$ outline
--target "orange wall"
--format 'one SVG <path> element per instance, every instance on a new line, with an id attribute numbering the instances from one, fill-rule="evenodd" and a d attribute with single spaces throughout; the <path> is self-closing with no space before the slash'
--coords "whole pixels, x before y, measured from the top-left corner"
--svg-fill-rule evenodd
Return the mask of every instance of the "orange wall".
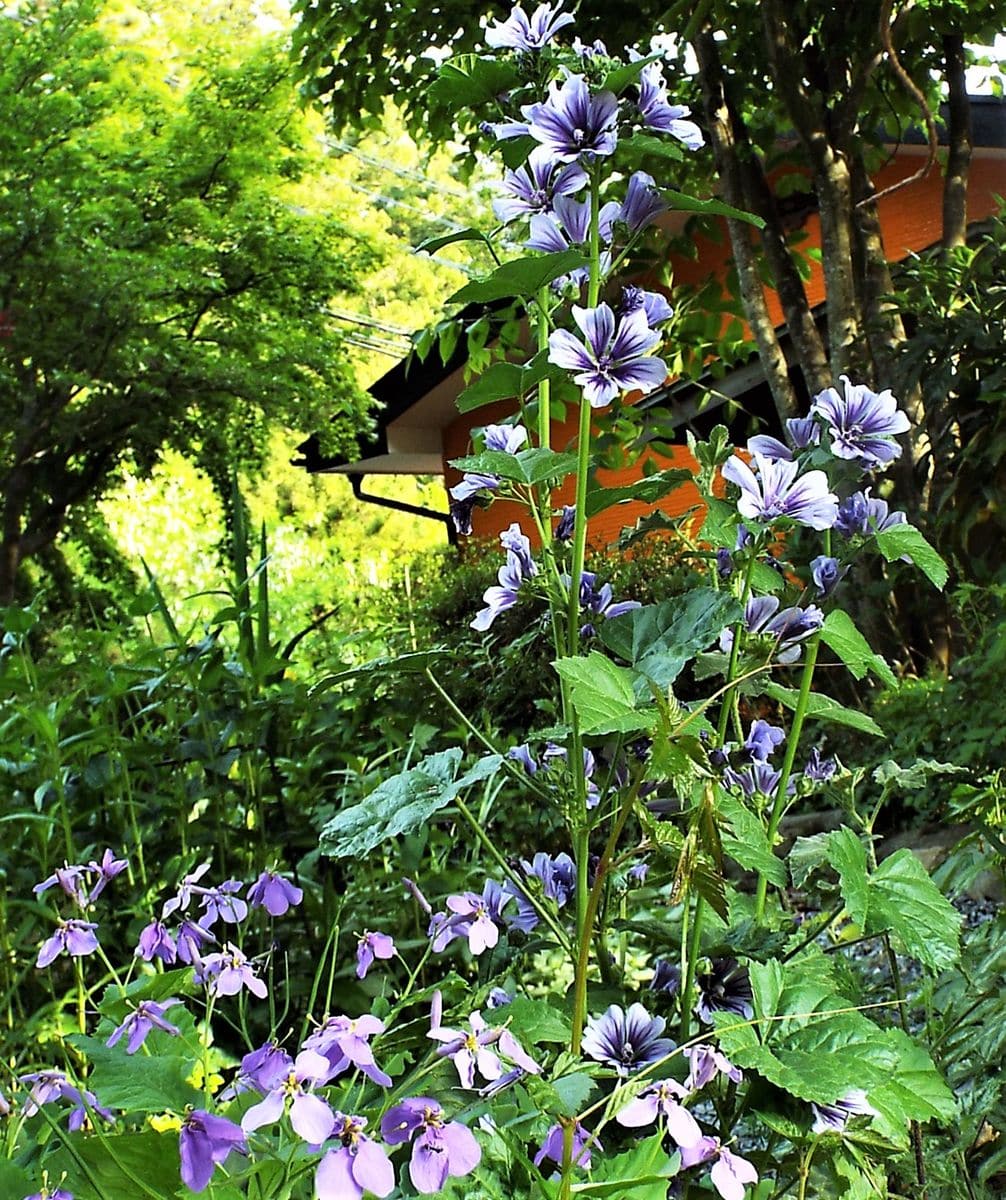
<path id="1" fill-rule="evenodd" d="M 613 506 L 599 514 L 589 523 L 589 544 L 601 549 L 616 540 L 624 527 L 633 525 L 640 516 L 658 507 L 669 516 L 677 516 L 700 504 L 699 492 L 694 485 L 688 484 L 673 492 L 657 505 L 634 502 Z M 445 461 L 471 453 L 470 429 L 502 421 L 513 413 L 513 402 L 500 402 L 459 418 L 444 432 Z M 494 538 L 513 521 L 518 521 L 527 535 L 537 544 L 533 523 L 523 507 L 515 502 L 495 500 L 489 509 L 475 508 L 472 517 L 473 538 Z M 573 410 L 572 415 L 563 423 L 554 422 L 552 428 L 552 447 L 557 450 L 575 448 L 578 420 Z M 625 485 L 643 477 L 643 458 L 631 467 L 618 470 L 598 470 L 598 479 L 606 486 Z M 670 466 L 686 467 L 694 472 L 698 465 L 685 446 L 676 447 L 670 459 L 653 457 L 662 468 Z M 574 482 L 572 478 L 554 494 L 556 508 L 574 501 Z M 446 466 L 447 487 L 459 481 L 462 475 L 453 468 Z"/>
<path id="2" fill-rule="evenodd" d="M 936 165 L 928 175 L 879 200 L 879 211 L 888 260 L 897 261 L 938 241 L 941 235 L 943 179 Z M 599 549 L 615 541 L 623 528 L 633 525 L 639 516 L 658 507 L 669 516 L 679 515 L 700 502 L 697 489 L 687 484 L 656 505 L 633 503 L 611 507 L 590 521 L 589 542 Z M 998 210 L 995 196 L 1006 194 L 1006 159 L 974 158 L 969 179 L 968 212 L 971 222 L 987 218 Z M 444 456 L 447 487 L 459 481 L 461 475 L 446 463 L 471 452 L 470 429 L 506 419 L 514 411 L 512 402 L 501 402 L 458 417 L 444 432 Z M 696 259 L 671 258 L 674 284 L 702 284 L 712 276 L 725 277 L 732 256 L 725 228 L 721 243 L 698 237 Z M 520 505 L 496 500 L 488 510 L 475 509 L 472 520 L 474 538 L 494 538 L 513 521 L 520 521 L 525 532 L 532 536 L 531 522 Z M 883 167 L 873 178 L 878 192 L 918 170 L 925 160 L 922 156 L 905 155 Z M 553 424 L 552 443 L 554 449 L 573 448 L 576 440 L 577 420 L 575 412 L 567 422 Z M 642 477 L 642 460 L 629 469 L 597 472 L 600 479 L 608 485 L 625 485 Z M 821 264 L 811 261 L 811 278 L 804 284 L 812 307 L 826 298 Z M 697 465 L 685 446 L 677 447 L 670 460 L 653 458 L 660 467 L 685 466 L 694 471 Z M 800 248 L 820 246 L 820 223 L 817 214 L 811 214 L 804 227 L 808 236 Z M 778 325 L 784 320 L 776 294 L 770 290 L 766 292 L 770 311 Z M 556 506 L 573 502 L 573 484 L 571 480 L 556 493 Z"/>

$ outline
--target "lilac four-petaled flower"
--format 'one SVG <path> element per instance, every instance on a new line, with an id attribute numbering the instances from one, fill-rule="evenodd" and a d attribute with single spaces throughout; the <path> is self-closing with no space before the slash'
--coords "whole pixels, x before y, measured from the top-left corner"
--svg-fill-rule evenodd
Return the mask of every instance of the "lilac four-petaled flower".
<path id="1" fill-rule="evenodd" d="M 99 946 L 94 930 L 98 928 L 97 924 L 79 919 L 72 919 L 58 922 L 56 932 L 44 942 L 40 948 L 36 963 L 37 968 L 48 967 L 62 952 L 72 957 L 81 957 L 93 953 Z"/>
<path id="2" fill-rule="evenodd" d="M 272 917 L 278 917 L 286 914 L 290 908 L 300 904 L 303 898 L 303 890 L 275 872 L 264 870 L 248 889 L 247 898 L 252 907 L 263 907 Z"/>
<path id="3" fill-rule="evenodd" d="M 228 1119 L 200 1110 L 193 1110 L 187 1114 L 182 1124 L 179 1137 L 180 1165 L 181 1180 L 193 1192 L 202 1192 L 209 1183 L 216 1165 L 224 1163 L 232 1152 L 247 1153 L 247 1146 L 244 1133 L 240 1127 Z"/>
<path id="4" fill-rule="evenodd" d="M 616 1121 L 626 1128 L 638 1128 L 660 1121 L 678 1147 L 696 1145 L 702 1138 L 701 1129 L 694 1117 L 680 1101 L 688 1097 L 688 1090 L 672 1079 L 662 1080 L 645 1090 L 616 1113 Z"/>
<path id="5" fill-rule="evenodd" d="M 341 1142 L 340 1148 L 328 1150 L 318 1166 L 315 1176 L 315 1192 L 318 1200 L 360 1200 L 365 1192 L 381 1197 L 388 1196 L 395 1186 L 395 1171 L 384 1149 L 362 1132 L 368 1123 L 364 1117 L 336 1113 L 332 1136 Z"/>
<path id="6" fill-rule="evenodd" d="M 388 960 L 394 957 L 396 950 L 393 938 L 389 935 L 379 932 L 365 931 L 358 940 L 356 953 L 357 965 L 356 970 L 357 978 L 364 979 L 375 960 Z"/>
<path id="7" fill-rule="evenodd" d="M 458 1177 L 466 1175 L 476 1168 L 481 1158 L 479 1145 L 470 1130 L 459 1122 L 446 1122 L 443 1110 L 432 1098 L 421 1096 L 407 1099 L 389 1109 L 381 1119 L 381 1131 L 386 1143 L 394 1145 L 412 1141 L 412 1152 L 409 1171 L 413 1185 L 420 1194 L 431 1194 L 441 1191 L 449 1176 Z"/>
<path id="8" fill-rule="evenodd" d="M 246 1134 L 277 1122 L 287 1110 L 293 1131 L 311 1146 L 321 1146 L 335 1128 L 335 1116 L 327 1102 L 313 1092 L 315 1088 L 327 1082 L 333 1073 L 331 1064 L 325 1056 L 311 1049 L 304 1049 L 298 1055 L 285 1079 L 279 1080 L 260 1102 L 247 1109 L 241 1120 L 241 1127 Z"/>
<path id="9" fill-rule="evenodd" d="M 113 1047 L 123 1036 L 127 1037 L 126 1053 L 132 1055 L 138 1051 L 151 1031 L 156 1029 L 175 1037 L 180 1034 L 179 1028 L 165 1019 L 164 1015 L 168 1008 L 181 1003 L 176 997 L 169 997 L 161 1002 L 149 1001 L 141 1001 L 119 1026 L 113 1032 L 106 1041 L 106 1046 Z"/>
<path id="10" fill-rule="evenodd" d="M 327 1059 L 331 1067 L 331 1076 L 335 1077 L 351 1068 L 358 1069 L 373 1082 L 382 1087 L 391 1087 L 392 1078 L 378 1067 L 369 1043 L 369 1039 L 384 1032 L 384 1024 L 380 1019 L 368 1013 L 354 1019 L 344 1015 L 331 1016 L 304 1041 L 304 1048 L 315 1051 Z"/>
<path id="11" fill-rule="evenodd" d="M 623 392 L 634 390 L 649 392 L 662 384 L 668 375 L 663 360 L 648 355 L 660 342 L 660 334 L 649 327 L 644 309 L 636 309 L 625 314 L 618 320 L 608 304 L 602 303 L 595 308 L 585 309 L 574 305 L 571 312 L 585 339 L 583 343 L 567 330 L 556 330 L 549 337 L 549 361 L 574 373 L 574 381 L 582 387 L 584 397 L 592 407 L 604 407 Z"/>

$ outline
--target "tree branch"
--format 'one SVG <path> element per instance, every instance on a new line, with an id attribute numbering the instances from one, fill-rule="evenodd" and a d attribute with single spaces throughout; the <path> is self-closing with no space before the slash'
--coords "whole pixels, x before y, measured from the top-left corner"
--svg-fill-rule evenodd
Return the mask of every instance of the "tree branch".
<path id="1" fill-rule="evenodd" d="M 745 313 L 758 347 L 760 360 L 770 386 L 780 422 L 798 415 L 796 398 L 788 373 L 787 364 L 768 310 L 748 224 L 728 217 L 727 224 Z M 745 207 L 740 161 L 732 127 L 719 56 L 712 33 L 704 32 L 697 35 L 693 43 L 700 70 L 700 83 L 714 157 L 728 204 L 739 208 Z"/>

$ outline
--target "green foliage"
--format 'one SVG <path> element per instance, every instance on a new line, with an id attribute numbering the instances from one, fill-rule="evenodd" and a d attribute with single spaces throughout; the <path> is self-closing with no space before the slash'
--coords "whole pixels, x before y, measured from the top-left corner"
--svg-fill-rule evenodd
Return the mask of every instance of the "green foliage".
<path id="1" fill-rule="evenodd" d="M 1006 372 L 1000 351 L 1006 329 L 1006 298 L 1000 285 L 1006 265 L 1006 227 L 1001 216 L 967 246 L 954 247 L 943 254 L 913 257 L 898 274 L 898 302 L 914 326 L 913 338 L 903 347 L 896 366 L 898 388 L 920 388 L 931 440 L 918 469 L 932 478 L 931 528 L 938 548 L 952 561 L 958 578 L 983 583 L 1001 580 L 1004 497 L 1003 461 L 1006 454 Z"/>
<path id="2" fill-rule="evenodd" d="M 492 777 L 500 768 L 503 759 L 498 755 L 487 756 L 459 778 L 454 778 L 463 753 L 458 749 L 452 749 L 426 758 L 418 765 L 384 782 L 358 804 L 344 810 L 331 819 L 321 831 L 320 844 L 322 852 L 333 858 L 361 858 L 387 839 L 425 827 L 433 815 L 451 803 L 463 790 Z"/>
<path id="3" fill-rule="evenodd" d="M 0 270 L 12 330 L 0 362 L 0 479 L 7 531 L 5 561 L 29 557 L 52 544 L 70 510 L 98 494 L 126 460 L 147 471 L 166 446 L 189 451 L 214 475 L 261 466 L 272 424 L 327 427 L 334 401 L 340 418 L 327 434 L 331 446 L 348 445 L 366 421 L 366 401 L 355 383 L 328 308 L 334 294 L 353 290 L 371 251 L 323 201 L 304 211 L 301 178 L 321 162 L 306 122 L 298 112 L 280 47 L 262 38 L 245 46 L 240 64 L 207 47 L 189 62 L 187 84 L 175 93 L 160 84 L 157 65 L 135 46 L 128 53 L 107 43 L 91 4 L 68 2 L 0 22 L 1 93 L 4 98 L 0 229 L 11 249 Z M 12 578 L 0 580 L 9 600 Z"/>
<path id="4" fill-rule="evenodd" d="M 636 609 L 605 622 L 600 632 L 601 642 L 617 656 L 631 663 L 636 670 L 660 689 L 665 689 L 676 680 L 686 664 L 718 637 L 724 628 L 739 617 L 740 609 L 732 594 L 698 587 L 682 598 Z"/>

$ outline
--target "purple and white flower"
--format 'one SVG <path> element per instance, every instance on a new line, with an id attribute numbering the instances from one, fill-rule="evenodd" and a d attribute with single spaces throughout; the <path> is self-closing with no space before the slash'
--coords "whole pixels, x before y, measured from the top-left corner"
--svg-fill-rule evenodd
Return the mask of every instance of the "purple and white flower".
<path id="1" fill-rule="evenodd" d="M 831 595 L 846 572 L 840 565 L 836 558 L 825 555 L 819 555 L 812 560 L 810 565 L 813 581 L 817 589 L 819 599 L 824 599 Z"/>
<path id="2" fill-rule="evenodd" d="M 522 424 L 506 425 L 489 424 L 483 428 L 483 437 L 485 450 L 505 453 L 515 455 L 528 441 L 528 431 Z"/>
<path id="3" fill-rule="evenodd" d="M 652 176 L 642 171 L 637 171 L 630 178 L 624 200 L 618 209 L 616 219 L 627 226 L 631 234 L 636 234 L 655 220 L 659 215 L 668 210 L 668 205 L 661 195 Z"/>
<path id="4" fill-rule="evenodd" d="M 826 782 L 833 778 L 838 768 L 838 763 L 833 756 L 823 757 L 819 747 L 812 747 L 803 772 L 803 778 L 813 783 L 821 783 Z"/>
<path id="5" fill-rule="evenodd" d="M 856 462 L 865 470 L 883 470 L 903 452 L 894 437 L 908 431 L 910 423 L 906 414 L 897 407 L 898 401 L 888 389 L 876 394 L 863 384 L 852 384 L 844 374 L 840 378 L 845 393 L 840 395 L 836 388 L 829 388 L 815 397 L 810 412 L 828 423 L 831 452 L 839 458 Z"/>
<path id="6" fill-rule="evenodd" d="M 500 535 L 501 543 L 508 554 L 505 562 L 498 572 L 498 584 L 487 589 L 483 597 L 485 608 L 479 611 L 469 626 L 480 632 L 487 630 L 499 614 L 516 605 L 520 588 L 524 581 L 538 574 L 538 569 L 532 558 L 529 539 L 521 533 L 519 526 L 515 523 Z"/>
<path id="7" fill-rule="evenodd" d="M 753 761 L 764 763 L 769 759 L 785 739 L 785 730 L 760 719 L 756 719 L 751 725 L 744 746 Z"/>
<path id="8" fill-rule="evenodd" d="M 410 1164 L 410 1177 L 415 1188 L 423 1195 L 441 1191 L 449 1176 L 460 1177 L 469 1174 L 480 1162 L 481 1152 L 477 1142 L 470 1130 L 459 1122 L 448 1122 L 441 1107 L 431 1098 L 422 1096 L 407 1099 L 387 1110 L 381 1121 L 381 1131 L 386 1144 L 395 1145 L 411 1141 L 413 1146 Z"/>
<path id="9" fill-rule="evenodd" d="M 783 517 L 817 530 L 829 529 L 834 524 L 838 511 L 838 497 L 830 491 L 828 478 L 822 470 L 812 470 L 800 475 L 797 462 L 764 457 L 756 452 L 753 456 L 754 470 L 741 458 L 735 455 L 722 468 L 723 477 L 742 489 L 737 504 L 739 513 L 747 519 L 770 522 Z"/>
<path id="10" fill-rule="evenodd" d="M 582 1050 L 594 1059 L 614 1068 L 622 1075 L 660 1060 L 674 1049 L 674 1042 L 661 1036 L 666 1025 L 663 1018 L 650 1016 L 640 1003 L 635 1003 L 626 1010 L 617 1005 L 611 1005 L 601 1017 L 589 1019 L 582 1040 Z"/>
<path id="11" fill-rule="evenodd" d="M 748 1020 L 753 1016 L 753 995 L 749 971 L 733 957 L 713 959 L 708 968 L 696 974 L 697 997 L 696 1011 L 702 1020 L 712 1024 L 714 1011 L 726 1011 Z"/>
<path id="12" fill-rule="evenodd" d="M 704 144 L 704 137 L 698 126 L 689 119 L 690 111 L 687 107 L 669 104 L 667 88 L 661 63 L 651 63 L 642 69 L 639 79 L 639 93 L 637 105 L 644 126 L 655 131 L 668 133 L 680 141 L 690 150 L 700 149 Z"/>
<path id="13" fill-rule="evenodd" d="M 873 498 L 868 488 L 865 492 L 857 492 L 841 502 L 834 527 L 843 537 L 850 538 L 856 534 L 871 535 L 907 523 L 906 513 L 898 510 L 891 512 L 887 501 L 879 497 Z"/>
<path id="14" fill-rule="evenodd" d="M 604 91 L 592 96 L 583 76 L 570 73 L 563 82 L 552 81 L 546 102 L 523 106 L 521 111 L 527 122 L 527 132 L 543 145 L 555 161 L 572 163 L 585 154 L 604 156 L 613 154 L 617 143 L 616 125 L 618 108 L 617 100 L 613 93 Z"/>
<path id="15" fill-rule="evenodd" d="M 661 385 L 668 375 L 664 361 L 647 354 L 660 343 L 660 334 L 649 327 L 644 310 L 637 309 L 622 316 L 618 321 L 609 305 L 603 303 L 590 310 L 573 305 L 572 314 L 585 339 L 582 343 L 568 330 L 556 330 L 549 337 L 549 361 L 574 373 L 574 381 L 582 387 L 584 396 L 592 407 L 604 407 L 621 393 L 635 389 L 648 392 Z"/>
<path id="16" fill-rule="evenodd" d="M 816 605 L 808 605 L 805 609 L 795 605 L 779 611 L 780 599 L 773 595 L 751 597 L 745 605 L 744 627 L 748 635 L 772 638 L 775 642 L 775 660 L 784 665 L 791 665 L 799 660 L 802 650 L 801 643 L 822 627 L 824 620 L 824 613 Z M 734 631 L 729 626 L 720 634 L 719 647 L 724 654 L 732 650 Z"/>
<path id="17" fill-rule="evenodd" d="M 587 173 L 577 163 L 557 164 L 546 148 L 539 146 L 533 150 L 524 166 L 506 173 L 501 185 L 502 195 L 492 203 L 494 214 L 502 223 L 509 223 L 519 219 L 549 212 L 557 198 L 573 195 L 581 191 L 588 181 Z"/>
<path id="18" fill-rule="evenodd" d="M 623 288 L 617 314 L 621 316 L 642 308 L 646 316 L 647 324 L 653 328 L 671 319 L 674 314 L 674 310 L 663 293 L 644 290 L 632 285 Z"/>
<path id="19" fill-rule="evenodd" d="M 520 4 L 515 5 L 507 19 L 502 22 L 495 20 L 485 33 L 486 44 L 495 49 L 511 49 L 523 52 L 533 52 L 541 49 L 555 36 L 558 31 L 574 22 L 572 14 L 561 12 L 561 2 L 553 7 L 547 3 L 541 4 L 529 18 Z"/>
<path id="20" fill-rule="evenodd" d="M 851 1117 L 876 1115 L 876 1111 L 868 1103 L 866 1093 L 860 1089 L 852 1089 L 832 1105 L 811 1103 L 811 1108 L 815 1118 L 811 1129 L 815 1134 L 831 1133 L 843 1133 Z"/>

